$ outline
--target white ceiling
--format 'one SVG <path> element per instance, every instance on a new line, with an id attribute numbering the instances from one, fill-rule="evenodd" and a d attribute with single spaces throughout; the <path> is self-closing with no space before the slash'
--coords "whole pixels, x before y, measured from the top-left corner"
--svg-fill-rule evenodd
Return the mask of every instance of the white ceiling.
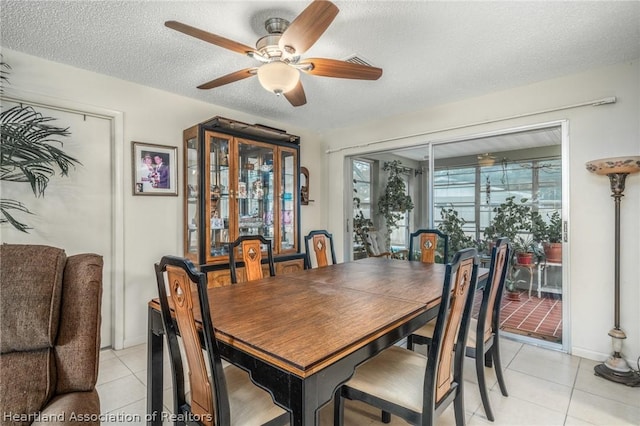
<path id="1" fill-rule="evenodd" d="M 302 80 L 309 103 L 297 108 L 261 88 L 256 77 L 206 91 L 196 89 L 197 85 L 234 71 L 256 65 L 255 60 L 171 30 L 162 25 L 168 20 L 176 20 L 251 46 L 265 33 L 263 25 L 266 18 L 274 16 L 292 20 L 306 7 L 308 1 L 0 1 L 1 45 L 11 49 L 190 97 L 303 128 L 321 131 L 385 117 L 611 64 L 640 58 L 640 2 L 580 1 L 492 2 L 374 1 L 334 1 L 341 12 L 315 45 L 303 56 L 345 59 L 355 54 L 385 71 L 379 81 L 358 81 L 303 75 Z"/>

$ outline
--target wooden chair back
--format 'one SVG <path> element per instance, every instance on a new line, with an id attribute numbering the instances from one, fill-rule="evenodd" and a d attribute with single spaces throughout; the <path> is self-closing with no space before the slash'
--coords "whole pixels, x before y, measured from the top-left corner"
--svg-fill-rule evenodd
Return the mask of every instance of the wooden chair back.
<path id="1" fill-rule="evenodd" d="M 260 235 L 249 235 L 240 237 L 233 242 L 229 243 L 229 262 L 231 281 L 234 284 L 238 282 L 237 275 L 237 269 L 242 265 L 244 268 L 245 281 L 251 281 L 260 279 L 264 276 L 262 267 L 263 259 L 263 246 L 266 246 L 266 253 L 270 276 L 275 276 L 275 270 L 272 246 L 270 241 Z"/>
<path id="2" fill-rule="evenodd" d="M 337 264 L 335 253 L 332 236 L 327 230 L 313 230 L 304 237 L 305 242 L 306 262 L 306 266 L 308 269 L 312 268 L 312 253 L 309 245 L 309 241 L 312 241 L 313 253 L 316 261 L 317 267 L 324 267 L 329 265 L 329 259 L 326 252 L 329 250 L 331 258 L 331 264 Z"/>
<path id="3" fill-rule="evenodd" d="M 503 294 L 511 251 L 508 238 L 498 238 L 492 250 L 489 274 L 484 289 L 478 317 L 477 338 L 479 342 L 481 340 L 488 341 L 499 328 L 501 299 Z"/>
<path id="4" fill-rule="evenodd" d="M 420 229 L 410 234 L 409 256 L 409 260 L 418 260 L 425 263 L 437 263 L 438 260 L 436 256 L 439 252 L 442 258 L 439 263 L 448 263 L 448 252 L 449 240 L 448 235 L 437 229 Z"/>
<path id="5" fill-rule="evenodd" d="M 476 249 L 471 248 L 459 251 L 454 257 L 451 264 L 447 264 L 441 301 L 434 331 L 432 342 L 428 352 L 428 357 L 424 395 L 430 395 L 424 398 L 423 414 L 435 411 L 439 405 L 454 398 L 462 384 L 462 365 L 465 354 L 465 345 L 468 333 L 473 297 L 477 281 L 478 258 Z"/>
<path id="6" fill-rule="evenodd" d="M 192 262 L 183 258 L 165 255 L 155 267 L 162 317 L 167 339 L 173 378 L 174 412 L 199 419 L 202 425 L 229 424 L 230 418 L 230 410 L 227 390 L 221 358 L 214 334 L 207 294 L 206 275 L 197 271 Z M 184 386 L 184 376 L 183 361 L 177 335 L 181 337 L 187 363 L 191 396 L 191 403 L 187 404 Z M 201 317 L 201 325 L 204 338 L 200 340 L 196 317 Z M 171 315 L 170 303 L 174 310 L 175 322 Z M 211 371 L 212 382 L 210 381 L 207 362 Z"/>

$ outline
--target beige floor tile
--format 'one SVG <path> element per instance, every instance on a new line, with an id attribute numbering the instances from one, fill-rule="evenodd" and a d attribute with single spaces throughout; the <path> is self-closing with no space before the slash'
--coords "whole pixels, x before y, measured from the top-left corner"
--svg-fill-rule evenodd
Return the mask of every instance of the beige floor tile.
<path id="1" fill-rule="evenodd" d="M 564 426 L 593 426 L 596 424 L 579 419 L 575 418 L 576 417 L 567 416 L 566 420 L 565 421 Z"/>
<path id="2" fill-rule="evenodd" d="M 518 372 L 513 370 L 507 370 L 505 374 L 505 379 L 509 396 L 521 399 L 562 413 L 566 413 L 571 398 L 572 388 L 569 386 L 562 385 Z M 494 389 L 497 394 L 500 391 L 497 385 Z"/>
<path id="3" fill-rule="evenodd" d="M 131 370 L 129 370 L 123 362 L 117 357 L 107 358 L 106 360 L 100 359 L 99 364 L 99 370 L 97 382 L 98 385 L 112 381 L 126 376 L 131 374 Z"/>
<path id="4" fill-rule="evenodd" d="M 122 425 L 124 424 L 132 426 L 139 425 L 146 425 L 146 397 L 145 399 L 141 399 L 125 406 L 114 410 L 104 415 L 104 421 L 100 424 L 104 426 L 115 425 Z"/>
<path id="5" fill-rule="evenodd" d="M 640 408 L 628 405 L 618 402 L 576 389 L 573 394 L 569 408 L 568 415 L 574 418 L 600 425 L 614 426 L 615 425 L 636 425 L 640 424 Z"/>
<path id="6" fill-rule="evenodd" d="M 116 357 L 113 350 L 109 348 L 108 348 L 100 350 L 99 359 L 100 361 L 105 360 L 111 359 Z"/>
<path id="7" fill-rule="evenodd" d="M 518 352 L 522 349 L 523 345 L 522 343 L 500 336 L 500 352 L 502 364 L 503 368 L 506 368 L 512 361 Z"/>
<path id="8" fill-rule="evenodd" d="M 598 364 L 594 362 L 585 362 L 582 359 L 581 366 L 578 372 L 575 388 L 593 394 L 609 399 L 640 408 L 640 387 L 630 387 L 610 381 L 602 377 L 594 375 L 593 366 Z M 592 368 L 582 368 L 582 364 L 586 366 Z M 640 424 L 639 418 L 638 424 Z"/>
<path id="9" fill-rule="evenodd" d="M 573 386 L 576 376 L 579 363 L 579 358 L 560 352 L 529 345 L 524 345 L 507 368 L 513 370 L 536 377 L 567 386 Z"/>
<path id="10" fill-rule="evenodd" d="M 503 397 L 498 390 L 490 391 L 490 399 L 496 422 L 490 423 L 496 426 L 509 425 L 509 426 L 518 425 L 538 425 L 543 426 L 562 425 L 565 418 L 565 413 L 559 412 L 534 403 L 511 396 L 507 397 Z M 483 411 L 479 410 L 474 416 L 479 424 L 481 420 L 487 421 Z"/>
<path id="11" fill-rule="evenodd" d="M 134 402 L 146 398 L 146 389 L 134 375 L 129 375 L 97 386 L 97 390 L 99 394 L 102 412 L 107 413 L 116 410 Z"/>

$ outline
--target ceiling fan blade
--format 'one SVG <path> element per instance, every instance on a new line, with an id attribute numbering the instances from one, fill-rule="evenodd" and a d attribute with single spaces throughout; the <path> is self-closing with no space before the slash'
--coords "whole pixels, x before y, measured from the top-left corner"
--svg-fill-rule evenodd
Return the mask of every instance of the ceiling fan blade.
<path id="1" fill-rule="evenodd" d="M 165 26 L 188 35 L 241 54 L 248 54 L 255 51 L 255 49 L 249 46 L 243 44 L 208 32 L 176 21 L 166 21 Z"/>
<path id="2" fill-rule="evenodd" d="M 311 69 L 305 70 L 303 66 L 300 69 L 305 72 L 312 75 L 328 77 L 352 79 L 369 80 L 377 80 L 382 74 L 383 70 L 380 68 L 364 65 L 339 60 L 320 58 L 310 58 L 300 62 L 298 65 L 311 65 Z"/>
<path id="3" fill-rule="evenodd" d="M 292 54 L 300 55 L 310 48 L 319 38 L 329 26 L 336 16 L 339 10 L 331 1 L 315 0 L 299 15 L 295 19 L 284 32 L 279 41 L 279 48 Z"/>
<path id="4" fill-rule="evenodd" d="M 291 103 L 291 105 L 295 107 L 300 106 L 306 104 L 306 98 L 304 90 L 301 81 L 298 82 L 295 88 L 283 94 L 287 100 Z"/>
<path id="5" fill-rule="evenodd" d="M 257 68 L 253 67 L 252 68 L 248 68 L 234 72 L 205 83 L 198 86 L 198 89 L 210 89 L 218 87 L 244 79 L 256 75 Z"/>

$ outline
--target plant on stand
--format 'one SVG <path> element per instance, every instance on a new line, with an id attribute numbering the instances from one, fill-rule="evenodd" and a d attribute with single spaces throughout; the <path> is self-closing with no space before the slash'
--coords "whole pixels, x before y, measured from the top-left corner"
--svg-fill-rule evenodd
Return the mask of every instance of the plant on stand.
<path id="1" fill-rule="evenodd" d="M 490 225 L 485 228 L 484 233 L 485 239 L 490 243 L 501 237 L 507 237 L 511 243 L 513 248 L 513 255 L 511 259 L 511 267 L 507 279 L 505 287 L 507 290 L 507 298 L 516 299 L 520 296 L 516 291 L 516 283 L 522 281 L 517 278 L 521 271 L 517 266 L 515 251 L 525 252 L 529 251 L 534 243 L 529 235 L 532 232 L 535 214 L 530 206 L 526 204 L 527 199 L 523 198 L 518 202 L 515 201 L 515 195 L 505 198 L 505 202 L 493 209 L 494 215 Z"/>
<path id="2" fill-rule="evenodd" d="M 542 240 L 545 255 L 548 262 L 557 263 L 562 263 L 562 220 L 559 211 L 555 210 L 550 216 L 550 221 L 546 228 L 546 238 Z"/>
<path id="3" fill-rule="evenodd" d="M 386 242 L 387 248 L 391 248 L 390 237 L 393 229 L 397 228 L 397 222 L 403 218 L 404 214 L 411 211 L 414 207 L 411 197 L 406 192 L 406 187 L 401 175 L 405 169 L 402 167 L 402 163 L 397 160 L 383 163 L 383 170 L 388 172 L 388 177 L 387 184 L 383 193 L 378 200 L 378 212 L 383 216 L 386 226 Z"/>

